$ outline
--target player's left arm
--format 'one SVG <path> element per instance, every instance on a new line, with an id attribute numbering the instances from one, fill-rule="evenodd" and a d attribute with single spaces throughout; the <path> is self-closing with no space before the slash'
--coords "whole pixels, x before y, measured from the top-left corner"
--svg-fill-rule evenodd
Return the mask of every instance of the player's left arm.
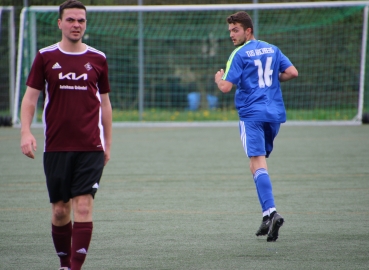
<path id="1" fill-rule="evenodd" d="M 110 159 L 110 152 L 112 140 L 112 109 L 110 100 L 108 92 L 104 94 L 101 94 L 101 101 L 102 119 L 102 123 L 104 130 L 104 135 L 105 147 L 104 152 L 105 150 L 105 160 L 104 164 L 105 166 Z"/>

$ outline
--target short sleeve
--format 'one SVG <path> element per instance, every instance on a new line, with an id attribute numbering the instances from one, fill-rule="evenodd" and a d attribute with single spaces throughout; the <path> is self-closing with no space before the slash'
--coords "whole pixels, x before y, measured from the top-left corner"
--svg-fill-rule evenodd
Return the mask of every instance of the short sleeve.
<path id="1" fill-rule="evenodd" d="M 280 58 L 281 56 L 280 61 L 279 72 L 283 73 L 287 68 L 293 65 L 287 56 L 285 56 L 280 50 Z"/>
<path id="2" fill-rule="evenodd" d="M 105 60 L 102 67 L 102 72 L 98 82 L 98 86 L 100 94 L 110 93 L 110 87 L 108 75 L 108 65 L 106 59 Z"/>
<path id="3" fill-rule="evenodd" d="M 237 84 L 239 81 L 241 79 L 244 67 L 242 66 L 244 66 L 242 58 L 239 54 L 235 53 L 237 54 L 231 55 L 227 63 L 227 65 L 225 73 L 223 77 L 223 79 L 228 81 L 234 84 Z"/>
<path id="4" fill-rule="evenodd" d="M 26 84 L 28 86 L 38 90 L 43 90 L 45 86 L 45 82 L 44 63 L 43 58 L 41 53 L 39 52 L 38 51 L 35 58 L 30 71 Z"/>

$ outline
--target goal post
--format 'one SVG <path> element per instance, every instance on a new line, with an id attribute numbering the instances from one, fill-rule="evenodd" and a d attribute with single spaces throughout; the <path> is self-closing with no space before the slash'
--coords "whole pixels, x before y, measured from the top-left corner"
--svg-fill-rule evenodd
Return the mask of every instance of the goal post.
<path id="1" fill-rule="evenodd" d="M 234 47 L 229 38 L 226 17 L 240 10 L 245 10 L 252 16 L 256 12 L 257 38 L 276 45 L 287 55 L 299 71 L 299 78 L 281 84 L 287 112 L 288 120 L 337 120 L 360 121 L 364 108 L 364 91 L 368 86 L 365 82 L 366 74 L 368 11 L 369 1 L 281 3 L 267 4 L 197 5 L 149 6 L 87 6 L 87 28 L 83 41 L 89 45 L 104 52 L 107 56 L 112 91 L 110 95 L 113 108 L 114 121 L 175 121 L 238 120 L 233 103 L 234 90 L 229 94 L 224 94 L 219 91 L 213 81 L 214 73 L 221 68 L 225 68 L 226 62 Z M 25 90 L 25 82 L 36 51 L 59 41 L 61 34 L 57 29 L 58 6 L 32 6 L 22 10 L 18 50 L 17 77 L 13 120 L 19 124 L 19 113 L 20 101 Z"/>

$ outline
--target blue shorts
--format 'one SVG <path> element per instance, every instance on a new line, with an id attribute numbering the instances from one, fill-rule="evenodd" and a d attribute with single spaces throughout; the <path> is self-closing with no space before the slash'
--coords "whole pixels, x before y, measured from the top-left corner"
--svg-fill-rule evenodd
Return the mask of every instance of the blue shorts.
<path id="1" fill-rule="evenodd" d="M 279 131 L 281 123 L 273 123 L 254 121 L 239 121 L 239 128 L 241 140 L 243 147 L 245 152 L 248 157 L 263 156 L 269 157 L 269 156 L 273 149 L 273 142 Z"/>

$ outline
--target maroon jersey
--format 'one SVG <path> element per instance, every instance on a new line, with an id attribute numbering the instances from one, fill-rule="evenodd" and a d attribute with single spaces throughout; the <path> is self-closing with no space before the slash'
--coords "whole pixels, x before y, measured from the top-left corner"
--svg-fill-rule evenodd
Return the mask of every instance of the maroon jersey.
<path id="1" fill-rule="evenodd" d="M 110 89 L 108 78 L 108 67 L 105 54 L 93 48 L 88 46 L 84 52 L 76 53 L 70 53 L 62 51 L 58 43 L 40 50 L 36 56 L 27 81 L 27 86 L 40 90 L 44 90 L 45 98 L 44 102 L 43 121 L 45 137 L 45 152 L 66 151 L 104 151 L 104 145 L 103 128 L 101 121 L 101 99 L 100 94 L 109 93 Z"/>

